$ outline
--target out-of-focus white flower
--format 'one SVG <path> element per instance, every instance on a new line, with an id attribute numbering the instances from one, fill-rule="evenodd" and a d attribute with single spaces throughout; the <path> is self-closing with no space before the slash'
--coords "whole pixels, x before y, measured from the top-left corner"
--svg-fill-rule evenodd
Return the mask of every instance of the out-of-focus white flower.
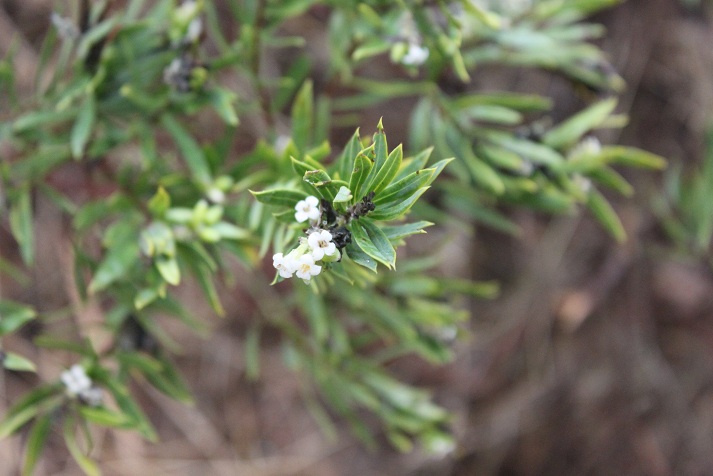
<path id="1" fill-rule="evenodd" d="M 405 65 L 412 66 L 420 66 L 426 61 L 429 56 L 429 48 L 413 43 L 409 43 L 408 49 L 405 55 L 401 59 L 401 63 Z"/>
<path id="2" fill-rule="evenodd" d="M 81 34 L 78 28 L 71 19 L 62 16 L 55 12 L 52 12 L 50 19 L 52 24 L 57 31 L 58 36 L 64 40 L 71 39 L 75 39 L 79 38 Z"/>
<path id="3" fill-rule="evenodd" d="M 331 256 L 337 252 L 336 246 L 332 241 L 332 236 L 330 232 L 326 230 L 321 230 L 310 233 L 308 237 L 308 244 L 310 248 L 312 256 L 315 261 L 320 260 L 326 255 Z"/>
<path id="4" fill-rule="evenodd" d="M 68 395 L 72 397 L 77 397 L 87 405 L 96 407 L 102 404 L 103 396 L 102 390 L 98 387 L 92 385 L 92 382 L 81 365 L 75 364 L 69 369 L 63 372 L 60 377 L 61 382 L 65 385 Z"/>
<path id="5" fill-rule="evenodd" d="M 189 23 L 184 40 L 183 38 L 184 43 L 189 44 L 197 42 L 201 35 L 203 30 L 203 22 L 201 17 L 196 17 Z"/>
<path id="6" fill-rule="evenodd" d="M 219 188 L 214 186 L 208 189 L 206 193 L 206 197 L 214 204 L 223 204 L 225 200 L 226 196 L 224 191 Z"/>
<path id="7" fill-rule="evenodd" d="M 69 369 L 62 373 L 60 379 L 67 389 L 67 393 L 71 396 L 76 396 L 90 389 L 92 385 L 91 379 L 87 375 L 83 367 L 79 364 L 75 364 Z"/>
<path id="8" fill-rule="evenodd" d="M 570 149 L 568 156 L 568 160 L 582 155 L 596 155 L 600 153 L 602 149 L 601 144 L 597 137 L 591 136 L 587 136 Z"/>
<path id="9" fill-rule="evenodd" d="M 297 261 L 296 273 L 297 277 L 301 278 L 307 284 L 309 284 L 312 276 L 318 275 L 321 271 L 321 266 L 315 264 L 314 258 L 309 254 L 305 254 L 300 257 Z"/>
<path id="10" fill-rule="evenodd" d="M 314 196 L 309 196 L 298 202 L 295 207 L 296 212 L 295 217 L 296 221 L 300 223 L 310 220 L 311 222 L 315 222 L 319 220 L 320 216 L 319 199 Z"/>
<path id="11" fill-rule="evenodd" d="M 577 185 L 584 194 L 588 194 L 592 188 L 592 183 L 591 179 L 579 174 L 575 174 L 572 178 L 574 183 Z"/>
<path id="12" fill-rule="evenodd" d="M 273 255 L 273 266 L 277 269 L 280 276 L 284 278 L 291 278 L 297 267 L 297 263 L 290 255 L 284 256 L 283 253 L 278 253 Z"/>

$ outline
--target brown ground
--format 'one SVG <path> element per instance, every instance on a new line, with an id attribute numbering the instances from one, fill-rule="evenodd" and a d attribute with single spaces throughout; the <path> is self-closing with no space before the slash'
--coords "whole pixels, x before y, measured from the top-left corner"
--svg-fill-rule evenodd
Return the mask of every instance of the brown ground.
<path id="1" fill-rule="evenodd" d="M 702 264 L 678 258 L 661 246 L 667 244 L 650 211 L 651 199 L 659 192 L 661 177 L 651 173 L 628 174 L 639 192 L 632 200 L 617 202 L 631 240 L 619 247 L 588 217 L 546 219 L 523 211 L 513 214 L 525 232 L 519 241 L 485 230 L 455 239 L 443 259 L 470 249 L 472 277 L 501 279 L 504 291 L 497 301 L 473 303 L 472 338 L 458 344 L 458 359 L 444 371 L 425 368 L 421 362 L 403 361 L 394 370 L 408 380 L 434 389 L 438 401 L 453 411 L 459 446 L 453 457 L 439 460 L 416 454 L 398 455 L 386 447 L 371 454 L 360 447 L 344 430 L 336 442 L 327 441 L 305 410 L 294 376 L 283 368 L 278 346 L 265 342 L 262 380 L 254 384 L 245 379 L 241 343 L 252 299 L 234 289 L 224 289 L 228 319 L 213 321 L 212 335 L 204 341 L 178 328 L 170 330 L 186 347 L 178 361 L 196 395 L 197 406 L 186 408 L 147 388 L 136 389 L 141 402 L 160 432 L 161 444 L 146 444 L 133 434 L 98 433 L 96 450 L 107 475 L 509 475 L 713 475 L 713 272 Z M 597 18 L 608 26 L 610 34 L 602 44 L 629 85 L 621 104 L 631 117 L 631 125 L 609 140 L 635 145 L 689 165 L 701 161 L 703 133 L 713 107 L 713 33 L 710 12 L 686 11 L 675 0 L 633 0 Z M 42 309 L 67 300 L 61 241 L 63 221 L 49 206 L 39 203 L 39 259 L 47 268 L 36 272 L 31 290 L 5 287 L 4 294 L 35 302 Z M 52 2 L 48 0 L 3 0 L 0 5 L 0 52 L 4 52 L 15 30 L 25 34 L 16 63 L 21 77 L 28 77 L 36 60 L 36 45 Z M 78 475 L 56 434 L 37 474 Z M 18 437 L 0 444 L 0 474 L 15 474 L 22 441 Z M 6 345 L 40 359 L 40 374 L 55 375 L 61 364 L 35 352 L 26 340 L 16 339 Z M 1 408 L 26 386 L 15 376 L 0 381 Z M 557 100 L 567 101 L 570 91 L 554 83 Z M 0 240 L 8 241 L 6 230 L 0 230 Z M 510 79 L 516 86 L 523 72 Z M 370 115 L 363 124 L 375 124 Z"/>

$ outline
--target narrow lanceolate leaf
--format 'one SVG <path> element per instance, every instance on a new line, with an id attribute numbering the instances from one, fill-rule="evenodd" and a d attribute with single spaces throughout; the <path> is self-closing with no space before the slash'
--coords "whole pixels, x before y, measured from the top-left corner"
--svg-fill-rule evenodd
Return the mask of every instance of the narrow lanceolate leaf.
<path id="1" fill-rule="evenodd" d="M 74 159 L 79 159 L 84 155 L 84 151 L 91 134 L 94 125 L 96 114 L 96 102 L 93 94 L 88 94 L 82 104 L 78 115 L 72 129 L 70 139 L 71 152 Z"/>
<path id="2" fill-rule="evenodd" d="M 0 336 L 2 336 L 14 332 L 23 325 L 36 317 L 36 312 L 30 307 L 8 300 L 0 300 Z"/>
<path id="3" fill-rule="evenodd" d="M 170 284 L 175 286 L 180 283 L 180 269 L 177 262 L 175 258 L 167 258 L 161 257 L 156 260 L 155 263 L 157 269 L 165 281 Z"/>
<path id="4" fill-rule="evenodd" d="M 352 171 L 357 156 L 361 150 L 361 143 L 359 133 L 359 129 L 357 129 L 343 151 L 339 159 L 339 168 L 340 178 L 346 180 L 346 178 Z"/>
<path id="5" fill-rule="evenodd" d="M 547 145 L 555 149 L 559 149 L 573 144 L 580 140 L 583 135 L 602 124 L 613 111 L 617 104 L 616 98 L 610 98 L 595 104 L 582 111 L 546 133 L 543 137 L 542 142 Z"/>
<path id="6" fill-rule="evenodd" d="M 36 372 L 36 367 L 34 363 L 27 359 L 19 355 L 12 352 L 7 352 L 3 361 L 2 362 L 3 367 L 9 370 L 19 371 Z"/>
<path id="7" fill-rule="evenodd" d="M 260 202 L 269 205 L 294 207 L 299 201 L 307 197 L 306 193 L 298 190 L 282 189 L 273 189 L 259 192 L 250 191 L 255 198 Z"/>
<path id="8" fill-rule="evenodd" d="M 234 106 L 237 96 L 234 92 L 224 88 L 214 88 L 209 92 L 210 102 L 217 114 L 230 126 L 236 126 L 240 123 Z"/>
<path id="9" fill-rule="evenodd" d="M 34 260 L 34 248 L 33 219 L 32 215 L 30 191 L 29 187 L 24 187 L 19 192 L 15 199 L 11 201 L 9 217 L 11 231 L 14 237 L 19 244 L 22 258 L 25 264 L 31 266 Z"/>
<path id="10" fill-rule="evenodd" d="M 96 462 L 83 453 L 77 441 L 74 418 L 70 417 L 65 419 L 64 428 L 64 438 L 67 448 L 74 459 L 87 476 L 100 476 L 101 472 Z"/>
<path id="11" fill-rule="evenodd" d="M 211 183 L 211 171 L 208 162 L 202 149 L 192 137 L 180 124 L 173 116 L 166 114 L 161 117 L 161 122 L 163 126 L 170 134 L 180 150 L 187 165 L 195 180 L 204 184 Z"/>
<path id="12" fill-rule="evenodd" d="M 349 188 L 356 199 L 360 199 L 368 192 L 364 188 L 365 183 L 374 165 L 371 159 L 361 152 L 356 158 L 349 182 Z"/>
<path id="13" fill-rule="evenodd" d="M 292 109 L 292 125 L 293 131 L 292 138 L 299 151 L 304 153 L 311 142 L 312 142 L 314 117 L 313 94 L 312 82 L 308 80 L 304 84 L 298 93 Z"/>
<path id="14" fill-rule="evenodd" d="M 433 223 L 425 221 L 419 221 L 417 222 L 400 225 L 392 226 L 385 226 L 381 228 L 387 238 L 393 241 L 396 240 L 402 239 L 414 234 L 426 233 L 425 228 L 433 225 Z"/>
<path id="15" fill-rule="evenodd" d="M 432 183 L 448 163 L 454 159 L 445 159 L 435 164 L 431 168 L 415 171 L 390 185 L 375 196 L 374 202 L 378 210 L 401 205 L 405 201 L 409 200 L 424 187 Z"/>
<path id="16" fill-rule="evenodd" d="M 590 191 L 589 199 L 587 203 L 588 207 L 597 219 L 618 242 L 622 242 L 626 240 L 626 232 L 619 218 L 614 210 L 602 194 L 595 190 Z"/>
<path id="17" fill-rule="evenodd" d="M 385 164 L 389 156 L 388 151 L 387 139 L 380 121 L 378 132 L 374 134 L 373 143 L 374 160 L 373 167 L 365 181 L 363 188 L 364 193 L 371 191 L 376 184 L 376 180 L 377 176 Z"/>
<path id="18" fill-rule="evenodd" d="M 377 206 L 375 210 L 369 214 L 369 217 L 374 220 L 380 220 L 385 221 L 394 220 L 400 218 L 406 214 L 418 199 L 430 187 L 422 187 L 416 191 L 413 195 L 401 202 L 392 203 L 387 206 Z"/>
<path id="19" fill-rule="evenodd" d="M 123 385 L 112 375 L 107 372 L 101 372 L 98 376 L 101 383 L 111 392 L 114 399 L 121 410 L 126 416 L 130 418 L 132 427 L 136 428 L 148 441 L 157 441 L 157 435 L 155 430 L 144 414 L 131 396 L 129 390 Z"/>
<path id="20" fill-rule="evenodd" d="M 44 448 L 48 436 L 51 428 L 52 415 L 48 414 L 38 419 L 30 431 L 25 447 L 25 452 L 22 472 L 22 476 L 31 476 Z"/>
<path id="21" fill-rule="evenodd" d="M 401 165 L 403 156 L 402 145 L 400 145 L 391 152 L 379 170 L 377 172 L 369 189 L 377 193 L 387 187 L 395 177 Z"/>
<path id="22" fill-rule="evenodd" d="M 638 149 L 632 147 L 618 146 L 611 146 L 609 147 L 604 147 L 601 152 L 602 156 L 612 163 L 617 164 L 634 167 L 657 169 L 662 169 L 666 167 L 666 160 L 660 156 Z"/>
<path id="23" fill-rule="evenodd" d="M 0 424 L 0 440 L 12 434 L 41 411 L 50 409 L 59 404 L 61 396 L 57 397 L 57 391 L 56 387 L 50 386 L 44 386 L 34 390 L 25 396 L 8 410 Z"/>
<path id="24" fill-rule="evenodd" d="M 79 409 L 81 415 L 87 420 L 102 426 L 117 428 L 130 428 L 133 424 L 133 420 L 126 415 L 122 413 L 114 411 L 101 407 L 95 407 L 81 406 Z"/>
<path id="25" fill-rule="evenodd" d="M 352 236 L 361 249 L 368 255 L 390 268 L 394 266 L 396 257 L 395 251 L 391 243 L 388 238 L 380 228 L 367 218 L 361 218 L 352 222 L 351 227 Z"/>
<path id="26" fill-rule="evenodd" d="M 345 249 L 349 258 L 356 263 L 374 272 L 378 271 L 377 270 L 377 262 L 363 251 L 355 242 L 351 242 Z"/>
<path id="27" fill-rule="evenodd" d="M 88 289 L 91 294 L 105 289 L 114 282 L 123 278 L 137 261 L 139 256 L 138 236 L 136 240 L 118 242 L 109 248 L 103 260 L 99 265 L 90 284 Z"/>

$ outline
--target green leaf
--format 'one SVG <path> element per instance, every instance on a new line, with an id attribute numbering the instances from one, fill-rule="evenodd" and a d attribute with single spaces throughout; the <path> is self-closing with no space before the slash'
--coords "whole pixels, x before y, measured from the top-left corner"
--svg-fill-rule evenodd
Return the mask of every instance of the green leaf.
<path id="1" fill-rule="evenodd" d="M 502 195 L 505 191 L 505 185 L 499 174 L 490 166 L 475 155 L 471 149 L 468 147 L 461 150 L 461 158 L 464 160 L 470 171 L 475 184 L 479 185 L 488 191 L 496 195 Z"/>
<path id="2" fill-rule="evenodd" d="M 189 246 L 180 246 L 182 261 L 188 265 L 193 275 L 197 280 L 205 296 L 213 309 L 218 315 L 223 316 L 225 312 L 219 298 L 213 279 L 214 275 L 214 271 L 197 249 Z"/>
<path id="3" fill-rule="evenodd" d="M 330 202 L 333 201 L 337 193 L 338 187 L 324 170 L 313 170 L 305 172 L 303 180 L 313 186 L 317 191 L 321 197 Z"/>
<path id="4" fill-rule="evenodd" d="M 292 138 L 298 150 L 304 153 L 312 142 L 314 121 L 313 89 L 311 80 L 306 80 L 296 97 L 292 110 L 292 127 L 293 131 Z"/>
<path id="5" fill-rule="evenodd" d="M 180 150 L 194 179 L 207 186 L 211 181 L 211 172 L 209 164 L 202 149 L 189 133 L 186 131 L 174 117 L 168 114 L 164 114 L 161 118 L 161 123 L 171 136 Z"/>
<path id="6" fill-rule="evenodd" d="M 253 325 L 249 327 L 245 340 L 245 369 L 248 379 L 253 380 L 258 379 L 260 372 L 260 335 L 261 329 L 259 325 Z"/>
<path id="7" fill-rule="evenodd" d="M 37 314 L 32 308 L 9 300 L 0 300 L 0 336 L 6 335 L 14 332 L 26 323 L 35 318 Z"/>
<path id="8" fill-rule="evenodd" d="M 27 359 L 19 355 L 12 352 L 7 352 L 3 361 L 2 362 L 3 367 L 9 370 L 19 371 L 36 372 L 36 367 L 34 363 Z"/>
<path id="9" fill-rule="evenodd" d="M 95 293 L 103 290 L 118 280 L 124 278 L 139 259 L 139 249 L 138 238 L 131 240 L 121 241 L 113 244 L 108 250 L 104 258 L 98 267 L 89 285 L 88 289 L 89 293 Z"/>
<path id="10" fill-rule="evenodd" d="M 177 262 L 175 258 L 164 257 L 160 257 L 155 260 L 156 267 L 165 281 L 170 284 L 176 286 L 180 283 L 180 270 Z"/>
<path id="11" fill-rule="evenodd" d="M 425 221 L 419 221 L 417 222 L 393 226 L 383 226 L 381 229 L 389 240 L 396 241 L 415 234 L 427 233 L 424 228 L 434 225 L 433 223 Z"/>
<path id="12" fill-rule="evenodd" d="M 368 255 L 354 242 L 351 242 L 345 249 L 347 255 L 353 262 L 370 270 L 377 273 L 377 262 Z"/>
<path id="13" fill-rule="evenodd" d="M 382 206 L 377 206 L 375 210 L 370 213 L 369 217 L 374 220 L 388 221 L 398 219 L 405 215 L 420 197 L 429 187 L 423 187 L 419 189 L 408 198 L 400 202 L 389 204 Z"/>
<path id="14" fill-rule="evenodd" d="M 41 411 L 53 408 L 58 405 L 61 401 L 62 396 L 57 396 L 57 386 L 42 386 L 30 392 L 8 410 L 2 422 L 0 422 L 0 440 L 12 434 Z"/>
<path id="15" fill-rule="evenodd" d="M 84 154 L 85 148 L 91 135 L 96 117 L 96 103 L 93 93 L 88 93 L 82 104 L 72 129 L 70 139 L 71 152 L 74 159 L 80 159 Z"/>
<path id="16" fill-rule="evenodd" d="M 269 205 L 293 207 L 300 201 L 306 198 L 307 194 L 301 191 L 290 189 L 272 189 L 258 192 L 250 191 L 251 194 L 260 202 Z"/>
<path id="17" fill-rule="evenodd" d="M 589 191 L 589 198 L 587 204 L 588 207 L 597 219 L 614 238 L 620 243 L 626 241 L 626 232 L 619 218 L 614 210 L 602 194 L 595 190 Z"/>
<path id="18" fill-rule="evenodd" d="M 369 188 L 377 193 L 378 193 L 391 184 L 391 182 L 396 175 L 401 165 L 403 156 L 402 145 L 400 145 L 392 151 L 381 166 L 381 167 L 377 172 Z"/>
<path id="19" fill-rule="evenodd" d="M 378 209 L 382 207 L 388 207 L 402 203 L 411 197 L 422 188 L 426 186 L 431 180 L 436 170 L 434 167 L 427 169 L 416 171 L 396 182 L 377 194 L 374 199 L 374 203 Z"/>
<path id="20" fill-rule="evenodd" d="M 548 146 L 537 143 L 529 140 L 517 138 L 507 133 L 492 131 L 488 131 L 485 136 L 494 143 L 520 155 L 524 158 L 528 159 L 537 164 L 547 165 L 555 167 L 565 162 L 564 157 L 559 153 Z"/>
<path id="21" fill-rule="evenodd" d="M 377 185 L 376 180 L 377 175 L 380 173 L 388 158 L 388 146 L 386 137 L 383 128 L 381 119 L 377 127 L 378 131 L 373 135 L 373 148 L 374 158 L 373 167 L 363 186 L 363 192 L 366 193 L 370 191 Z M 357 195 L 358 198 L 363 195 Z"/>
<path id="22" fill-rule="evenodd" d="M 400 168 L 396 177 L 399 180 L 412 173 L 424 168 L 428 162 L 433 150 L 433 147 L 429 147 L 416 155 L 403 160 L 401 168 Z"/>
<path id="23" fill-rule="evenodd" d="M 632 196 L 634 192 L 633 186 L 620 174 L 613 169 L 608 167 L 602 167 L 589 173 L 589 177 L 593 180 L 618 192 L 627 197 Z"/>
<path id="24" fill-rule="evenodd" d="M 352 172 L 356 158 L 362 148 L 359 133 L 359 129 L 357 129 L 342 152 L 338 160 L 339 168 L 339 174 L 340 178 L 345 179 Z"/>
<path id="25" fill-rule="evenodd" d="M 316 341 L 319 346 L 324 346 L 329 336 L 329 322 L 330 318 L 322 296 L 313 292 L 306 287 L 302 287 L 299 296 L 303 308 L 310 326 L 310 334 Z"/>
<path id="26" fill-rule="evenodd" d="M 157 435 L 152 425 L 131 396 L 129 390 L 114 376 L 103 370 L 99 371 L 95 370 L 94 377 L 108 389 L 111 393 L 122 412 L 131 419 L 134 427 L 136 427 L 143 437 L 150 441 L 157 441 Z"/>
<path id="27" fill-rule="evenodd" d="M 83 405 L 79 407 L 80 414 L 87 420 L 102 426 L 116 428 L 131 428 L 133 425 L 133 420 L 122 413 L 116 412 L 103 407 L 91 407 Z"/>
<path id="28" fill-rule="evenodd" d="M 352 222 L 350 227 L 352 235 L 356 243 L 366 254 L 390 268 L 395 265 L 396 254 L 393 246 L 388 238 L 380 228 L 367 218 L 363 217 Z"/>
<path id="29" fill-rule="evenodd" d="M 25 451 L 22 472 L 22 476 L 31 476 L 44 448 L 48 436 L 51 428 L 52 419 L 52 415 L 48 414 L 39 418 L 30 431 L 25 446 Z"/>
<path id="30" fill-rule="evenodd" d="M 240 123 L 234 106 L 237 96 L 234 92 L 224 88 L 216 87 L 210 90 L 209 94 L 210 102 L 217 114 L 229 125 L 233 127 L 237 126 Z"/>
<path id="31" fill-rule="evenodd" d="M 612 163 L 627 166 L 654 169 L 662 169 L 666 167 L 666 160 L 659 156 L 633 147 L 617 146 L 610 146 L 602 148 L 601 154 Z"/>
<path id="32" fill-rule="evenodd" d="M 371 171 L 374 165 L 373 161 L 362 152 L 356 158 L 353 169 L 351 173 L 349 184 L 349 188 L 354 196 L 359 199 L 367 193 L 364 186 Z"/>
<path id="33" fill-rule="evenodd" d="M 74 427 L 75 425 L 74 418 L 69 417 L 65 419 L 63 435 L 65 442 L 68 449 L 73 458 L 84 472 L 88 476 L 100 476 L 101 472 L 96 462 L 83 453 L 78 444 Z"/>
<path id="34" fill-rule="evenodd" d="M 33 220 L 31 204 L 31 192 L 29 186 L 23 186 L 11 200 L 10 210 L 9 214 L 10 230 L 20 246 L 20 250 L 23 261 L 26 265 L 31 266 L 34 261 L 34 244 L 35 246 Z"/>
<path id="35" fill-rule="evenodd" d="M 120 360 L 125 366 L 136 368 L 156 389 L 178 401 L 187 404 L 193 403 L 193 398 L 188 388 L 185 383 L 176 371 L 172 363 L 163 357 L 157 359 L 145 354 L 134 352 L 126 352 L 119 355 Z"/>
<path id="36" fill-rule="evenodd" d="M 163 187 L 159 186 L 158 190 L 154 195 L 149 201 L 147 205 L 149 210 L 153 216 L 158 217 L 162 217 L 171 206 L 171 200 L 169 195 Z"/>
<path id="37" fill-rule="evenodd" d="M 543 136 L 542 143 L 556 149 L 561 149 L 574 144 L 586 133 L 595 128 L 605 121 L 613 111 L 617 104 L 616 98 L 610 98 L 596 103 L 570 118 L 558 126 L 550 130 Z"/>
<path id="38" fill-rule="evenodd" d="M 355 49 L 352 55 L 352 59 L 354 62 L 358 62 L 364 59 L 376 56 L 389 50 L 392 46 L 392 42 L 386 40 L 378 37 L 373 37 L 369 39 L 362 45 Z"/>

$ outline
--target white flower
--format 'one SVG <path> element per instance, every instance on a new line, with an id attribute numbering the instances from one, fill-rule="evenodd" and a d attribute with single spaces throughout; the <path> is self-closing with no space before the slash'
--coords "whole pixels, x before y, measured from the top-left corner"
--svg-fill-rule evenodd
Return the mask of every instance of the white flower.
<path id="1" fill-rule="evenodd" d="M 309 196 L 298 202 L 295 207 L 296 212 L 295 217 L 296 221 L 300 223 L 309 220 L 312 222 L 318 221 L 320 217 L 319 200 L 316 196 Z"/>
<path id="2" fill-rule="evenodd" d="M 195 17 L 189 24 L 183 41 L 187 44 L 195 43 L 199 38 L 202 33 L 203 29 L 203 23 L 201 17 Z"/>
<path id="3" fill-rule="evenodd" d="M 423 64 L 429 56 L 429 48 L 413 43 L 409 43 L 408 49 L 406 54 L 402 57 L 401 62 L 402 64 L 410 66 L 419 66 Z"/>
<path id="4" fill-rule="evenodd" d="M 78 364 L 74 364 L 70 369 L 63 372 L 60 378 L 62 382 L 66 387 L 69 395 L 74 396 L 79 395 L 90 390 L 92 386 L 91 379 L 87 376 L 83 367 Z"/>
<path id="5" fill-rule="evenodd" d="M 311 254 L 315 261 L 320 260 L 326 255 L 331 256 L 336 253 L 336 246 L 332 241 L 332 235 L 326 230 L 319 231 L 316 231 L 311 233 L 308 238 L 308 244 L 311 250 Z"/>
<path id="6" fill-rule="evenodd" d="M 288 256 L 283 256 L 283 253 L 278 253 L 273 255 L 273 266 L 277 269 L 280 276 L 284 278 L 291 278 L 297 267 L 297 263 L 288 253 Z"/>
<path id="7" fill-rule="evenodd" d="M 226 196 L 224 191 L 214 186 L 207 190 L 206 196 L 212 203 L 217 204 L 224 204 Z"/>
<path id="8" fill-rule="evenodd" d="M 81 33 L 77 27 L 71 19 L 60 16 L 57 12 L 52 12 L 50 18 L 52 25 L 56 28 L 58 36 L 64 40 L 67 39 L 78 39 L 81 35 Z"/>
<path id="9" fill-rule="evenodd" d="M 574 174 L 572 177 L 574 184 L 577 185 L 584 194 L 588 194 L 592 188 L 592 181 L 588 178 L 579 174 Z"/>
<path id="10" fill-rule="evenodd" d="M 314 258 L 309 254 L 305 254 L 300 257 L 297 261 L 296 273 L 297 277 L 301 278 L 308 285 L 312 276 L 317 276 L 320 272 L 322 267 L 315 264 Z"/>

